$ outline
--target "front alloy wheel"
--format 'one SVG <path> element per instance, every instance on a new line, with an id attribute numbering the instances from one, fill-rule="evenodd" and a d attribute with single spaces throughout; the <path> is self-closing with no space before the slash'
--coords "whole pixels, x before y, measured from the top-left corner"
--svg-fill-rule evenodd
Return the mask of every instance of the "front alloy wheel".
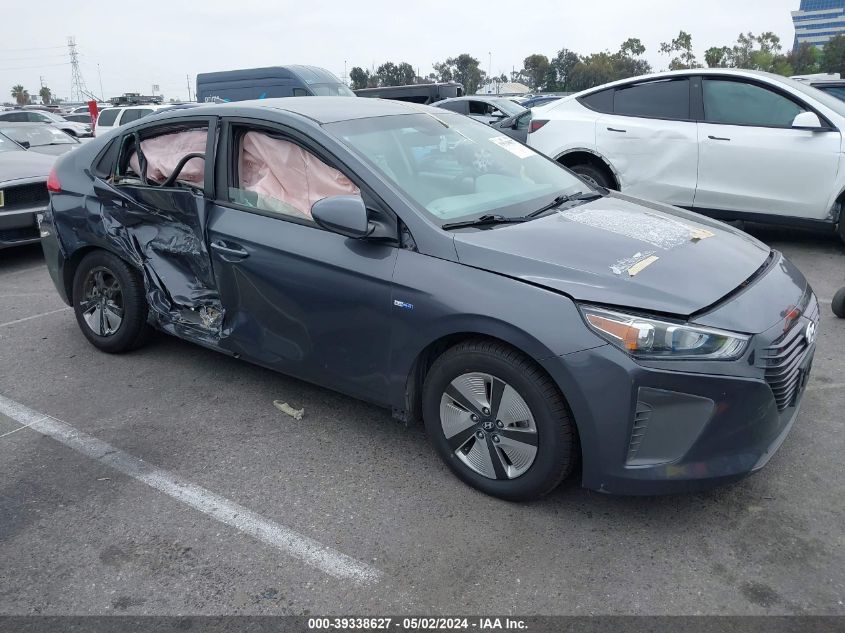
<path id="1" fill-rule="evenodd" d="M 568 407 L 558 387 L 538 364 L 506 343 L 488 339 L 473 339 L 457 344 L 435 360 L 425 378 L 422 396 L 422 411 L 427 433 L 443 461 L 464 482 L 488 494 L 513 501 L 533 499 L 551 491 L 571 472 L 577 451 L 577 442 Z"/>
<path id="2" fill-rule="evenodd" d="M 512 386 L 501 379 L 492 375 L 475 372 L 461 375 L 453 380 L 442 395 L 440 407 L 440 419 L 444 435 L 458 458 L 472 470 L 489 479 L 515 479 L 525 473 L 532 465 L 536 457 L 538 440 L 536 425 L 528 405 Z"/>

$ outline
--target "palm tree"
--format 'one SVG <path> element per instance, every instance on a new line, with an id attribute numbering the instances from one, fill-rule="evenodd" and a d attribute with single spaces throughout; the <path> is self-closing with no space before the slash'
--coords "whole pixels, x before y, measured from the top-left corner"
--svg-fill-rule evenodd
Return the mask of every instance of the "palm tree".
<path id="1" fill-rule="evenodd" d="M 30 96 L 27 90 L 25 90 L 23 86 L 19 84 L 14 86 L 11 91 L 11 95 L 16 101 L 18 105 L 24 105 L 30 102 Z"/>
<path id="2" fill-rule="evenodd" d="M 43 105 L 49 105 L 52 100 L 52 94 L 50 88 L 46 86 L 42 86 L 39 92 Z"/>

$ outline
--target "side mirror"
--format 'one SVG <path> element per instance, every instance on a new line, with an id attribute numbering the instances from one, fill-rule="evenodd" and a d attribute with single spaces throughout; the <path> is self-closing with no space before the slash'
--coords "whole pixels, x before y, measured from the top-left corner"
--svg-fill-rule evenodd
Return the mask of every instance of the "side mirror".
<path id="1" fill-rule="evenodd" d="M 369 221 L 367 210 L 361 196 L 342 195 L 328 197 L 317 201 L 311 208 L 312 219 L 320 226 L 328 230 L 350 238 L 359 239 L 367 237 L 372 233 L 375 227 Z"/>
<path id="2" fill-rule="evenodd" d="M 792 128 L 813 131 L 826 131 L 828 126 L 823 125 L 819 117 L 814 112 L 806 111 L 798 114 L 795 118 L 792 124 Z"/>

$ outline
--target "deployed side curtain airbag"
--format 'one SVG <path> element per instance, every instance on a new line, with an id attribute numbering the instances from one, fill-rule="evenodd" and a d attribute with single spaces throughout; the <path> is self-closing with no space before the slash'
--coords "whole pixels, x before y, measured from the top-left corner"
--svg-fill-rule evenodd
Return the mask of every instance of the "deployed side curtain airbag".
<path id="1" fill-rule="evenodd" d="M 247 132 L 243 137 L 239 157 L 239 189 L 255 193 L 262 197 L 278 200 L 310 219 L 312 205 L 318 200 L 335 195 L 360 195 L 360 190 L 339 171 L 327 165 L 315 156 L 293 143 L 257 132 Z"/>
<path id="2" fill-rule="evenodd" d="M 169 177 L 181 159 L 185 156 L 192 153 L 205 153 L 208 136 L 207 129 L 176 132 L 141 141 L 141 149 L 147 161 L 147 179 L 154 182 L 162 183 Z M 202 186 L 204 178 L 205 161 L 199 158 L 195 158 L 188 161 L 179 173 L 178 180 Z M 137 152 L 133 152 L 128 163 L 135 173 L 141 175 L 141 170 Z"/>

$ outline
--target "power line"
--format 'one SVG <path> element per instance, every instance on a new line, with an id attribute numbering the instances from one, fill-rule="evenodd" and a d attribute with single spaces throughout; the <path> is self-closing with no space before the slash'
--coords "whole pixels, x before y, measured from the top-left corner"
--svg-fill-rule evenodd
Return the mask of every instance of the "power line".
<path id="1" fill-rule="evenodd" d="M 46 67 L 65 66 L 70 64 L 70 62 L 62 62 L 64 63 L 48 64 L 43 64 L 34 66 L 14 67 L 6 67 L 0 68 L 0 71 L 11 71 L 33 69 L 38 69 Z"/>
<path id="2" fill-rule="evenodd" d="M 15 52 L 33 50 L 46 50 L 59 49 L 63 49 L 66 47 L 63 45 L 61 46 L 40 47 L 18 48 L 10 48 L 0 49 L 0 52 L 6 52 L 13 51 Z"/>

